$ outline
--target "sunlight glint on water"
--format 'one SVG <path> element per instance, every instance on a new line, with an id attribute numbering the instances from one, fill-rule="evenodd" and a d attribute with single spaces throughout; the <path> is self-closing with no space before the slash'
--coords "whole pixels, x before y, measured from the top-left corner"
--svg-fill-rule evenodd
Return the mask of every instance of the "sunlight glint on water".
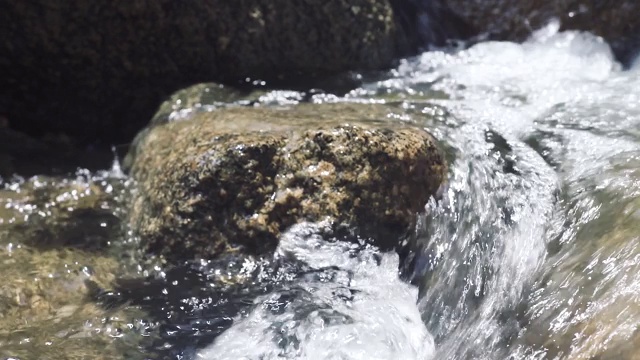
<path id="1" fill-rule="evenodd" d="M 340 241 L 328 242 L 319 235 L 324 224 L 298 224 L 283 236 L 276 252 L 277 257 L 304 264 L 305 274 L 292 284 L 271 294 L 257 299 L 255 310 L 220 336 L 211 347 L 199 354 L 200 359 L 256 359 L 279 358 L 329 359 L 430 359 L 433 353 L 433 341 L 422 322 L 416 306 L 417 290 L 399 279 L 397 275 L 398 257 L 394 254 L 382 254 L 374 248 Z"/>
<path id="2" fill-rule="evenodd" d="M 449 196 L 449 208 L 441 209 L 430 223 L 422 254 L 432 260 L 421 278 L 421 311 L 436 339 L 436 358 L 557 358 L 590 357 L 606 352 L 617 358 L 634 350 L 615 350 L 634 334 L 639 320 L 637 305 L 640 293 L 638 237 L 640 233 L 638 222 L 640 173 L 638 169 L 640 108 L 635 89 L 640 88 L 637 70 L 622 72 L 602 40 L 585 33 L 556 33 L 546 28 L 526 44 L 496 43 L 480 44 L 458 54 L 427 53 L 400 66 L 394 78 L 377 85 L 402 93 L 408 88 L 423 87 L 425 83 L 450 95 L 450 99 L 433 101 L 454 115 L 457 125 L 427 122 L 427 128 L 436 127 L 442 141 L 456 150 Z M 491 133 L 484 140 L 479 138 L 482 131 Z M 543 264 L 548 249 L 552 257 Z M 425 105 L 412 105 L 418 110 Z M 381 88 L 371 87 L 377 94 Z"/>
<path id="3" fill-rule="evenodd" d="M 411 289 L 397 281 L 391 254 L 380 254 L 381 265 L 371 264 L 371 247 L 348 261 L 334 251 L 344 245 L 315 243 L 314 256 L 331 253 L 323 264 L 351 274 L 366 291 L 356 292 L 352 303 L 335 300 L 335 288 L 346 283 L 306 278 L 296 286 L 315 294 L 275 315 L 267 310 L 274 297 L 260 298 L 255 310 L 220 337 L 202 356 L 212 359 L 246 356 L 251 359 L 269 359 L 281 356 L 320 359 L 417 358 L 468 359 L 586 358 L 599 355 L 611 358 L 624 358 L 640 347 L 635 325 L 640 323 L 640 252 L 638 246 L 640 211 L 640 111 L 635 90 L 640 88 L 637 70 L 621 71 L 604 41 L 589 34 L 573 32 L 558 33 L 555 23 L 535 34 L 526 44 L 484 43 L 453 55 L 433 51 L 403 62 L 390 79 L 366 85 L 341 99 L 317 96 L 314 101 L 367 101 L 383 99 L 398 104 L 399 122 L 410 118 L 429 129 L 440 139 L 452 158 L 448 191 L 440 203 L 431 203 L 414 240 L 413 280 L 420 288 L 417 309 L 435 340 L 435 353 L 420 348 L 412 334 L 424 332 L 414 323 L 397 326 L 403 314 L 413 314 Z M 281 328 L 306 306 L 313 308 L 328 303 L 342 321 L 336 328 L 313 313 Z M 282 245 L 297 244 L 297 256 L 308 259 L 302 246 L 310 240 L 293 231 Z M 384 282 L 368 282 L 383 275 L 378 270 L 390 274 Z M 278 332 L 296 339 L 284 344 Z M 374 311 L 378 303 L 393 311 Z M 344 342 L 355 337 L 358 347 Z M 368 268 L 360 274 L 359 260 Z"/>

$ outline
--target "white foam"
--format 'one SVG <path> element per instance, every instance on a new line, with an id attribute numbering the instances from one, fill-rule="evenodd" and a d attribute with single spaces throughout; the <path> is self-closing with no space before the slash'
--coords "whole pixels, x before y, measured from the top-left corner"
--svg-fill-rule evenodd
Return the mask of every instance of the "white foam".
<path id="1" fill-rule="evenodd" d="M 481 242 L 486 252 L 473 252 L 475 244 L 458 231 L 449 237 L 428 240 L 449 246 L 439 271 L 426 287 L 425 297 L 420 301 L 424 308 L 431 331 L 443 337 L 435 357 L 458 359 L 471 357 L 485 359 L 504 358 L 508 350 L 500 347 L 500 333 L 504 328 L 497 319 L 501 310 L 514 308 L 526 290 L 539 276 L 547 254 L 546 243 L 556 233 L 568 232 L 562 241 L 576 241 L 575 232 L 567 231 L 563 212 L 554 213 L 554 190 L 559 189 L 558 184 L 589 194 L 591 183 L 599 189 L 623 196 L 635 194 L 635 180 L 620 172 L 620 159 L 635 160 L 640 152 L 640 96 L 636 93 L 640 86 L 639 67 L 624 72 L 614 58 L 608 45 L 599 37 L 583 32 L 558 32 L 557 24 L 551 24 L 524 43 L 494 42 L 481 43 L 459 53 L 429 52 L 405 62 L 396 70 L 394 79 L 378 83 L 377 87 L 410 93 L 416 89 L 441 90 L 449 96 L 445 99 L 426 99 L 446 108 L 457 120 L 453 129 L 443 126 L 437 130 L 448 144 L 459 150 L 450 181 L 453 191 L 468 192 L 463 201 L 475 198 L 485 200 L 471 207 L 471 212 L 483 221 L 501 210 L 487 206 L 503 193 L 508 194 L 504 206 L 515 210 L 511 216 L 514 224 L 491 235 L 491 240 Z M 509 145 L 522 176 L 511 176 L 489 166 L 492 153 L 486 150 L 482 134 L 485 129 L 501 134 Z M 442 295 L 453 292 L 455 282 L 448 279 L 463 277 L 465 285 L 472 289 L 482 288 L 485 292 L 474 316 L 466 317 L 471 308 L 458 297 Z M 530 137 L 549 147 L 549 156 L 559 163 L 555 169 L 544 162 L 541 154 L 524 141 Z M 591 303 L 605 303 L 616 296 L 613 292 L 600 299 L 592 298 Z M 472 276 L 483 273 L 483 267 L 492 269 L 494 277 Z M 555 320 L 566 326 L 577 318 L 559 318 Z M 619 329 L 616 337 L 631 336 Z M 472 268 L 465 274 L 460 263 Z"/>
<path id="2" fill-rule="evenodd" d="M 353 244 L 342 242 L 326 242 L 318 234 L 322 224 L 302 224 L 295 226 L 283 236 L 276 255 L 305 262 L 311 272 L 317 272 L 318 276 L 302 276 L 287 289 L 295 293 L 296 298 L 280 311 L 272 311 L 285 291 L 279 291 L 256 300 L 256 307 L 246 318 L 240 319 L 209 347 L 198 354 L 198 358 L 211 360 L 236 359 L 266 359 L 289 358 L 317 360 L 324 359 L 354 360 L 359 359 L 429 359 L 434 351 L 433 341 L 422 322 L 416 305 L 417 289 L 400 281 L 397 275 L 398 257 L 395 253 L 381 254 L 374 248 L 369 247 L 355 251 Z"/>

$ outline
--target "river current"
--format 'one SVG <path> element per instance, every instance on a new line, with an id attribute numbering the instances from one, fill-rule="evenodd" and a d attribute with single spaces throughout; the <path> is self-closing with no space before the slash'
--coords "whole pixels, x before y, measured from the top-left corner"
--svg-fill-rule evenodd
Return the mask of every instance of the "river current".
<path id="1" fill-rule="evenodd" d="M 319 266 L 333 265 L 351 274 L 350 280 L 296 284 L 314 295 L 302 302 L 327 305 L 338 320 L 327 320 L 316 311 L 297 321 L 302 305 L 292 302 L 281 315 L 269 315 L 265 309 L 273 298 L 272 294 L 258 301 L 257 309 L 226 331 L 201 357 L 211 359 L 300 357 L 312 359 L 501 359 L 583 358 L 629 356 L 634 352 L 628 341 L 633 340 L 640 320 L 638 305 L 640 293 L 640 224 L 640 111 L 638 70 L 624 70 L 616 63 L 606 42 L 587 33 L 571 32 L 558 33 L 554 23 L 523 44 L 500 42 L 482 43 L 456 53 L 433 51 L 405 61 L 384 80 L 364 85 L 343 97 L 319 96 L 313 101 L 381 101 L 398 106 L 397 121 L 413 121 L 433 132 L 446 148 L 450 158 L 450 181 L 443 200 L 430 203 L 412 242 L 412 253 L 406 261 L 404 279 L 387 275 L 398 265 L 396 254 L 381 254 L 380 265 L 371 265 L 368 252 L 348 259 L 336 244 L 319 245 L 320 261 L 297 245 L 294 256 Z M 344 301 L 334 287 L 343 285 L 358 293 Z M 295 338 L 295 345 L 282 345 L 281 334 Z M 298 237 L 285 237 L 282 247 L 291 247 Z M 409 288 L 403 280 L 408 280 L 417 287 Z"/>
<path id="2" fill-rule="evenodd" d="M 189 271 L 167 270 L 154 263 L 133 266 L 129 272 L 155 279 L 132 287 L 148 290 L 151 295 L 137 295 L 136 290 L 103 293 L 97 298 L 114 306 L 131 306 L 154 314 L 149 322 L 140 314 L 115 337 L 125 341 L 136 336 L 155 337 L 152 347 L 165 356 L 182 359 L 407 359 L 634 359 L 640 348 L 640 113 L 640 66 L 622 70 L 605 42 L 589 33 L 557 31 L 557 24 L 550 24 L 522 44 L 486 41 L 461 51 L 430 51 L 406 60 L 379 81 L 366 81 L 358 88 L 340 96 L 319 92 L 309 96 L 295 91 L 270 91 L 260 97 L 259 104 L 287 106 L 300 101 L 386 103 L 394 120 L 412 122 L 431 131 L 447 154 L 450 178 L 441 198 L 426 204 L 417 227 L 398 252 L 383 253 L 364 240 L 348 242 L 330 237 L 325 223 L 298 224 L 284 234 L 274 255 L 264 259 L 246 258 L 189 265 Z M 227 274 L 225 285 L 208 286 L 223 277 Z M 190 290 L 167 285 L 187 282 Z M 110 176 L 122 183 L 122 174 Z M 20 186 L 7 181 L 6 188 Z M 239 279 L 241 284 L 231 284 L 230 279 Z"/>

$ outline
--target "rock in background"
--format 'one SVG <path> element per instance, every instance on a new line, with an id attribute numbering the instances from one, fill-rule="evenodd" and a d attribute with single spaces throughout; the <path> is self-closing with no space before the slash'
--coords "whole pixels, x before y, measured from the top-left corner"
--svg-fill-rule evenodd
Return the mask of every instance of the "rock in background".
<path id="1" fill-rule="evenodd" d="M 94 303 L 95 294 L 102 288 L 111 286 L 116 278 L 135 271 L 138 261 L 131 261 L 121 252 L 125 248 L 112 249 L 111 242 L 119 242 L 121 235 L 119 217 L 122 213 L 121 201 L 115 198 L 123 191 L 127 180 L 111 178 L 88 178 L 87 173 L 79 173 L 77 179 L 64 179 L 40 176 L 23 181 L 4 184 L 0 189 L 0 271 L 2 277 L 0 284 L 0 358 L 103 359 L 142 359 L 139 347 L 152 341 L 153 330 L 144 320 L 147 314 L 134 307 L 115 307 Z"/>
<path id="2" fill-rule="evenodd" d="M 322 77 L 353 69 L 371 70 L 390 66 L 393 60 L 407 49 L 404 35 L 387 0 L 323 0 L 305 1 L 261 0 L 225 1 L 215 0 L 175 1 L 171 0 L 95 1 L 74 0 L 60 1 L 37 0 L 27 1 L 0 0 L 0 115 L 9 119 L 11 128 L 36 136 L 61 132 L 83 143 L 101 140 L 109 143 L 130 141 L 134 134 L 146 124 L 161 101 L 172 92 L 191 84 L 212 80 L 236 81 L 248 78 L 252 80 L 285 81 L 300 77 L 307 78 Z"/>
<path id="3" fill-rule="evenodd" d="M 175 91 L 188 85 L 210 81 L 260 83 L 290 85 L 294 83 L 312 87 L 312 78 L 325 83 L 333 75 L 350 70 L 374 70 L 392 66 L 395 59 L 429 47 L 447 45 L 449 39 L 483 38 L 520 41 L 554 17 L 561 18 L 563 28 L 591 31 L 608 41 L 619 59 L 626 64 L 632 61 L 640 47 L 639 4 L 630 0 L 618 1 L 462 0 L 331 0 L 325 1 L 245 0 L 241 1 L 197 0 L 186 2 L 163 0 L 137 0 L 120 2 L 71 0 L 63 1 L 32 0 L 28 1 L 0 0 L 0 118 L 8 119 L 12 129 L 34 136 L 59 137 L 60 133 L 81 144 L 100 142 L 108 144 L 129 142 L 135 133 L 144 126 L 162 100 Z M 6 156 L 0 153 L 0 167 L 8 168 Z"/>
<path id="4" fill-rule="evenodd" d="M 361 104 L 308 104 L 285 108 L 230 108 L 194 114 L 191 119 L 157 125 L 139 138 L 133 149 L 131 174 L 138 182 L 138 193 L 133 202 L 130 221 L 147 250 L 171 258 L 212 258 L 233 250 L 259 254 L 274 250 L 281 232 L 299 221 L 330 221 L 355 227 L 360 235 L 374 238 L 378 246 L 389 248 L 396 246 L 399 237 L 408 230 L 415 218 L 444 181 L 446 166 L 432 136 L 417 126 L 386 118 L 391 109 L 383 105 Z"/>

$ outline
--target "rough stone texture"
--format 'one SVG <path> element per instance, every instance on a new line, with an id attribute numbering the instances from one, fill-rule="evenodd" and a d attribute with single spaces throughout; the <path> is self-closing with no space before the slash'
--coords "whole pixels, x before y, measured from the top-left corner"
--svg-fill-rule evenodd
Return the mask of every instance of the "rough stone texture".
<path id="1" fill-rule="evenodd" d="M 393 247 L 398 236 L 408 229 L 416 215 L 444 181 L 446 165 L 430 134 L 417 127 L 384 119 L 391 109 L 381 105 L 339 104 L 307 105 L 285 109 L 263 108 L 232 108 L 197 114 L 191 119 L 156 126 L 139 139 L 133 150 L 131 175 L 138 181 L 138 193 L 133 202 L 130 221 L 148 250 L 171 258 L 210 257 L 238 248 L 251 253 L 260 253 L 275 249 L 279 233 L 299 221 L 331 219 L 338 224 L 356 225 L 362 236 L 375 235 L 378 246 Z"/>
<path id="2" fill-rule="evenodd" d="M 486 33 L 490 39 L 522 41 L 527 38 L 532 31 L 545 25 L 552 18 L 560 18 L 562 30 L 576 30 L 589 31 L 604 38 L 611 46 L 618 59 L 627 65 L 634 58 L 640 48 L 640 2 L 633 0 L 618 0 L 614 1 L 600 0 L 563 0 L 559 1 L 539 0 L 443 0 L 450 8 L 456 14 L 472 27 L 476 34 Z"/>
<path id="3" fill-rule="evenodd" d="M 247 77 L 277 81 L 285 78 L 322 76 L 352 69 L 376 69 L 389 66 L 403 46 L 403 32 L 399 28 L 388 0 L 320 0 L 300 1 L 278 0 L 246 0 L 232 1 L 210 0 L 178 1 L 170 0 L 94 1 L 74 0 L 60 1 L 38 0 L 22 1 L 0 0 L 0 110 L 0 115 L 9 119 L 12 128 L 34 135 L 62 132 L 82 141 L 129 141 L 146 123 L 163 98 L 178 89 L 194 83 L 215 80 L 233 81 Z"/>

